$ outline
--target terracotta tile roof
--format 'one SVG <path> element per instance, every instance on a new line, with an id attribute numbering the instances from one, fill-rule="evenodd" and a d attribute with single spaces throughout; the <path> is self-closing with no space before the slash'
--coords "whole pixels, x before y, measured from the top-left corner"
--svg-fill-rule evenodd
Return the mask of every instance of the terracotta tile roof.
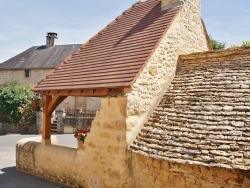
<path id="1" fill-rule="evenodd" d="M 186 56 L 181 56 L 183 61 L 180 72 L 178 72 L 171 85 L 169 91 L 165 94 L 160 103 L 130 148 L 135 152 L 152 157 L 180 163 L 243 169 L 250 170 L 250 70 L 250 47 L 245 48 L 233 49 L 216 52 L 197 53 Z"/>
<path id="2" fill-rule="evenodd" d="M 0 70 L 24 69 L 44 69 L 51 68 L 53 69 L 59 66 L 62 61 L 68 56 L 75 52 L 81 45 L 82 44 L 69 44 L 67 45 L 57 45 L 53 47 L 47 48 L 45 47 L 47 46 L 34 46 L 17 55 L 10 59 L 0 64 Z"/>
<path id="3" fill-rule="evenodd" d="M 173 20 L 178 13 L 180 6 L 167 11 L 161 11 L 160 0 L 149 0 L 145 2 L 139 2 L 135 4 L 96 35 L 80 48 L 80 50 L 74 54 L 67 60 L 62 63 L 60 67 L 51 74 L 37 86 L 33 89 L 38 91 L 42 90 L 87 89 L 112 88 L 118 88 L 129 87 L 147 60 L 159 41 L 171 24 Z"/>

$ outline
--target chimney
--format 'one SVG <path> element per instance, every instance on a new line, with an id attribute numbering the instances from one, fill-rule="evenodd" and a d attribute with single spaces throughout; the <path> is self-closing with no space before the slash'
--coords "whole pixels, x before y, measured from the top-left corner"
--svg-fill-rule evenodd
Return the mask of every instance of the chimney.
<path id="1" fill-rule="evenodd" d="M 46 41 L 46 48 L 53 47 L 57 44 L 57 38 L 58 40 L 57 36 L 58 34 L 54 32 L 49 32 L 48 34 L 47 32 Z"/>
<path id="2" fill-rule="evenodd" d="M 183 0 L 161 0 L 161 9 L 163 10 L 167 10 L 172 8 L 176 6 L 179 6 L 183 4 Z"/>

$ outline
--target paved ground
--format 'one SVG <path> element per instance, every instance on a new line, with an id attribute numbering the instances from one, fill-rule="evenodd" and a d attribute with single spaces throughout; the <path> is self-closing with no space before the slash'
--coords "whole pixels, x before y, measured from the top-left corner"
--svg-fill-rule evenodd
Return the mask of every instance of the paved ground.
<path id="1" fill-rule="evenodd" d="M 35 135 L 24 135 L 12 134 L 10 135 L 0 136 L 0 188 L 58 188 L 63 186 L 61 186 L 51 182 L 49 182 L 39 178 L 23 173 L 16 170 L 16 155 L 15 157 L 16 151 L 16 142 L 24 138 L 33 137 L 37 136 Z M 74 137 L 73 134 L 65 134 L 63 135 L 55 135 L 58 139 L 59 145 L 70 147 L 76 147 L 76 142 Z"/>

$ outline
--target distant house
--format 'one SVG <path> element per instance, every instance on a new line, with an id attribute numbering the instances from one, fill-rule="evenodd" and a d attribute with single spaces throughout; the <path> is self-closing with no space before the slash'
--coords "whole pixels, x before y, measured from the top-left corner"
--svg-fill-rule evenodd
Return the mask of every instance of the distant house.
<path id="1" fill-rule="evenodd" d="M 57 45 L 58 35 L 57 33 L 49 32 L 46 37 L 46 45 L 34 46 L 30 48 L 8 60 L 0 64 L 0 85 L 5 85 L 12 80 L 16 80 L 22 85 L 26 86 L 31 85 L 35 85 L 45 78 L 49 73 L 58 68 L 61 63 L 73 53 L 80 49 L 81 44 L 77 44 Z M 63 109 L 72 110 L 79 108 L 86 110 L 92 110 L 99 109 L 99 102 L 95 103 L 92 99 L 69 97 L 57 108 Z"/>
<path id="2" fill-rule="evenodd" d="M 42 80 L 53 70 L 58 67 L 63 60 L 67 57 L 73 53 L 78 50 L 81 44 L 57 45 L 57 33 L 48 33 L 46 37 L 46 45 L 34 46 L 15 56 L 4 62 L 0 64 L 0 72 L 1 70 L 0 78 L 1 76 L 0 84 L 3 85 L 7 84 L 9 81 L 14 79 L 19 81 L 20 84 L 25 85 L 32 85 L 36 84 Z"/>
<path id="3" fill-rule="evenodd" d="M 249 72 L 250 68 L 250 47 L 225 50 L 216 52 L 211 50 L 207 33 L 201 18 L 201 0 L 148 0 L 137 2 L 92 38 L 68 59 L 36 86 L 32 90 L 44 93 L 43 124 L 42 143 L 27 141 L 21 141 L 17 143 L 17 169 L 32 174 L 73 187 L 136 187 L 175 188 L 206 187 L 210 188 L 219 187 L 250 187 L 250 126 L 249 122 L 250 102 Z M 92 123 L 90 132 L 86 138 L 81 149 L 62 147 L 54 145 L 56 141 L 51 139 L 50 130 L 51 123 L 50 118 L 54 109 L 68 96 L 83 96 L 102 97 L 100 111 Z"/>

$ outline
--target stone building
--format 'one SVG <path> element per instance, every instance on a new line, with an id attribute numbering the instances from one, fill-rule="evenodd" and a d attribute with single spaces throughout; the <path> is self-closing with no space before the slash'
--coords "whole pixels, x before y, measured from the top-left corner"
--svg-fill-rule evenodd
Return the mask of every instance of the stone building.
<path id="1" fill-rule="evenodd" d="M 167 187 L 171 188 L 190 187 L 250 187 L 249 158 L 249 96 L 250 92 L 248 79 L 249 74 L 250 48 L 240 48 L 215 52 L 211 50 L 206 30 L 201 18 L 200 0 L 148 0 L 138 2 L 102 30 L 85 44 L 56 70 L 34 88 L 34 92 L 44 92 L 43 131 L 41 143 L 23 141 L 17 142 L 17 169 L 54 181 L 75 187 Z M 102 97 L 100 112 L 92 123 L 91 130 L 86 139 L 82 149 L 68 148 L 55 145 L 50 133 L 50 117 L 53 110 L 68 96 L 83 96 Z M 64 79 L 60 77 L 63 73 Z"/>
<path id="2" fill-rule="evenodd" d="M 77 51 L 80 48 L 81 44 L 75 44 L 57 45 L 58 38 L 58 34 L 53 32 L 48 32 L 46 38 L 46 45 L 34 46 L 28 49 L 4 62 L 0 64 L 0 85 L 6 85 L 12 80 L 16 80 L 22 85 L 27 86 L 31 85 L 31 86 L 35 85 L 45 78 L 47 75 L 59 66 L 61 62 L 62 62 L 73 53 Z M 92 98 L 80 98 L 70 97 L 57 107 L 60 109 L 74 110 L 79 108 L 91 110 L 95 110 L 100 108 L 100 104 L 99 99 L 96 103 Z"/>

